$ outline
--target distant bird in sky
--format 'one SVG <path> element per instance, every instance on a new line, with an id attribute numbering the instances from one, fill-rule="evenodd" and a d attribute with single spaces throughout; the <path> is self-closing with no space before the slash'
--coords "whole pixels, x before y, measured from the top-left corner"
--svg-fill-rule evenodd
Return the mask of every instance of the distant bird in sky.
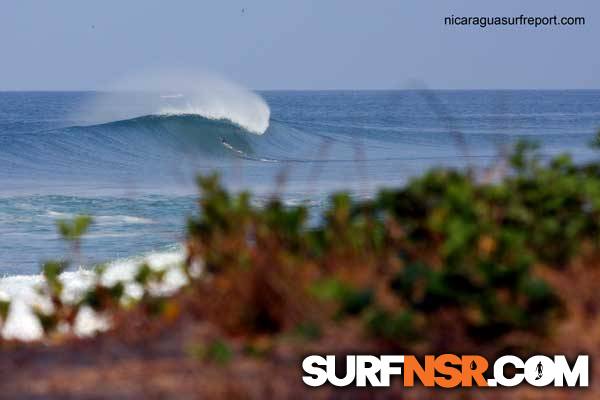
<path id="1" fill-rule="evenodd" d="M 95 25 L 91 25 L 91 28 L 94 29 L 95 29 Z"/>
<path id="2" fill-rule="evenodd" d="M 241 11 L 242 14 L 244 14 L 246 10 L 245 8 L 242 8 Z"/>

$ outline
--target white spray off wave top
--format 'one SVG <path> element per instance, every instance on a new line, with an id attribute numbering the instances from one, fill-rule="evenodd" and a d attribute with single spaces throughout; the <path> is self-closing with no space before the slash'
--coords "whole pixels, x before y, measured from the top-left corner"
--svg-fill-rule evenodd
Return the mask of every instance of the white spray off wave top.
<path id="1" fill-rule="evenodd" d="M 255 134 L 263 134 L 269 126 L 270 110 L 265 101 L 256 94 L 240 88 L 233 87 L 225 89 L 222 87 L 216 90 L 201 91 L 193 93 L 183 94 L 178 97 L 165 97 L 169 94 L 160 96 L 178 105 L 164 105 L 158 112 L 163 115 L 198 115 L 210 119 L 218 120 L 222 119 L 230 121 Z"/>
<path id="2" fill-rule="evenodd" d="M 262 135 L 269 128 L 270 108 L 261 96 L 225 79 L 206 73 L 183 71 L 162 71 L 149 73 L 140 73 L 107 87 L 106 91 L 99 94 L 92 103 L 79 112 L 78 120 L 93 124 L 104 123 L 134 118 L 149 115 L 197 115 L 209 119 L 229 121 L 255 134 Z"/>

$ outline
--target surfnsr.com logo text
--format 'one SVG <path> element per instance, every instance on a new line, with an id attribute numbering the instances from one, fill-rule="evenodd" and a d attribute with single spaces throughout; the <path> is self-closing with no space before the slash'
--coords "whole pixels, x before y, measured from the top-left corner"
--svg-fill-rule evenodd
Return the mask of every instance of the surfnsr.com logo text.
<path id="1" fill-rule="evenodd" d="M 549 356 L 537 355 L 524 360 L 514 355 L 505 355 L 495 360 L 492 365 L 485 357 L 477 355 L 464 355 L 445 354 L 437 356 L 429 355 L 420 359 L 412 355 L 345 355 L 345 365 L 337 365 L 339 373 L 336 373 L 336 355 L 310 355 L 303 360 L 302 367 L 305 374 L 302 378 L 305 384 L 315 387 L 327 384 L 342 387 L 346 386 L 369 387 L 389 387 L 392 376 L 398 376 L 404 387 L 411 387 L 418 383 L 426 387 L 452 388 L 459 387 L 511 387 L 523 384 L 527 384 L 538 387 L 550 386 L 563 387 L 587 387 L 589 383 L 589 356 L 580 354 L 575 361 L 569 362 L 564 355 Z"/>

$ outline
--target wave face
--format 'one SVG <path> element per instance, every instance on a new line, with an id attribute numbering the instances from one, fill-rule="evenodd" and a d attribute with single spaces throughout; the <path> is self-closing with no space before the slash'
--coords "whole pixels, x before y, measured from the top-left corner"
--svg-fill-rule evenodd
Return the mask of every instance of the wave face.
<path id="1" fill-rule="evenodd" d="M 0 182 L 7 180 L 9 189 L 22 185 L 38 191 L 60 193 L 66 185 L 82 188 L 82 181 L 88 181 L 88 190 L 97 192 L 108 186 L 125 189 L 129 186 L 160 186 L 171 184 L 193 188 L 190 184 L 194 175 L 200 171 L 230 166 L 238 160 L 251 163 L 271 163 L 284 160 L 305 159 L 319 138 L 304 134 L 295 128 L 271 120 L 270 108 L 262 97 L 228 82 L 216 79 L 171 81 L 162 77 L 156 80 L 143 79 L 141 83 L 120 86 L 118 91 L 94 93 L 77 101 L 64 122 L 71 122 L 61 126 L 47 127 L 52 124 L 40 124 L 41 129 L 20 121 L 16 125 L 8 120 L 5 127 L 0 125 Z"/>
<path id="2" fill-rule="evenodd" d="M 151 115 L 96 125 L 75 126 L 28 134 L 17 135 L 2 143 L 0 163 L 6 166 L 4 172 L 16 176 L 67 180 L 80 177 L 117 179 L 124 178 L 143 181 L 154 176 L 181 173 L 191 174 L 200 169 L 230 165 L 237 159 L 249 162 L 273 162 L 302 158 L 311 146 L 318 142 L 318 138 L 312 138 L 295 129 L 276 122 L 260 135 L 226 119 L 219 119 L 214 116 L 206 117 L 181 112 L 181 114 Z"/>
<path id="3" fill-rule="evenodd" d="M 65 95 L 67 101 L 75 100 L 74 104 L 63 103 L 72 110 L 51 110 L 52 103 L 43 104 L 49 114 L 31 121 L 23 120 L 26 114 L 21 113 L 16 121 L 0 121 L 0 181 L 9 181 L 7 188 L 28 187 L 36 191 L 45 186 L 59 193 L 69 185 L 82 187 L 81 182 L 88 181 L 88 190 L 100 190 L 107 186 L 125 188 L 132 185 L 159 186 L 179 180 L 189 184 L 196 172 L 205 168 L 216 168 L 236 158 L 251 159 L 260 152 L 258 139 L 270 128 L 270 109 L 262 97 L 228 82 L 212 78 L 200 80 L 185 78 L 179 82 L 162 78 L 145 79 L 133 86 L 121 86 L 117 92 L 100 92 L 81 97 Z M 53 111 L 57 114 L 69 113 L 59 126 L 52 126 Z M 61 104 L 61 96 L 50 100 Z"/>
<path id="4" fill-rule="evenodd" d="M 228 163 L 234 158 L 251 158 L 260 152 L 256 150 L 258 138 L 270 130 L 270 108 L 261 96 L 222 79 L 205 76 L 201 77 L 183 74 L 154 74 L 130 79 L 113 87 L 110 92 L 81 93 L 55 93 L 49 98 L 44 94 L 36 94 L 29 110 L 29 100 L 18 94 L 6 97 L 9 112 L 14 100 L 25 109 L 15 109 L 14 119 L 10 114 L 0 115 L 0 183 L 8 191 L 61 194 L 72 189 L 101 193 L 107 188 L 126 190 L 141 186 L 157 188 L 167 185 L 192 188 L 193 177 L 199 170 L 216 168 Z"/>

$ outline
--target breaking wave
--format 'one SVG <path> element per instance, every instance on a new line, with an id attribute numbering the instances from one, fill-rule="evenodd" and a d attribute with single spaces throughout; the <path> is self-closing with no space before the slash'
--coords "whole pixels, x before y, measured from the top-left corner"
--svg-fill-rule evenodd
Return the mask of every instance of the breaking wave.
<path id="1" fill-rule="evenodd" d="M 147 116 L 193 115 L 212 120 L 221 120 L 228 121 L 252 133 L 261 135 L 269 128 L 270 108 L 261 96 L 229 81 L 212 76 L 180 73 L 164 73 L 130 78 L 123 83 L 115 85 L 110 91 L 98 93 L 93 100 L 82 106 L 74 119 L 83 121 L 87 125 L 95 125 Z"/>

